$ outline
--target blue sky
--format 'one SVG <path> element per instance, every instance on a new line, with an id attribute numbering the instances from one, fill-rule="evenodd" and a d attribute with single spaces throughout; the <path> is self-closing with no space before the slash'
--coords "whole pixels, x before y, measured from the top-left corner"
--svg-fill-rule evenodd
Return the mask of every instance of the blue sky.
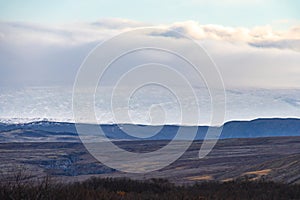
<path id="1" fill-rule="evenodd" d="M 187 0 L 183 1 L 173 0 L 130 0 L 122 1 L 112 0 L 108 1 L 98 0 L 81 1 L 63 0 L 42 1 L 30 0 L 25 1 L 9 0 L 0 0 L 0 19 L 4 21 L 20 21 L 44 23 L 64 23 L 82 21 L 95 21 L 102 18 L 122 18 L 151 23 L 169 23 L 179 21 L 193 20 L 203 24 L 218 24 L 226 26 L 236 26 L 251 27 L 264 25 L 268 24 L 273 26 L 276 29 L 283 29 L 299 22 L 300 16 L 300 1 L 286 0 L 267 0 L 263 1 L 255 0 L 246 0 L 242 1 L 234 0 Z"/>

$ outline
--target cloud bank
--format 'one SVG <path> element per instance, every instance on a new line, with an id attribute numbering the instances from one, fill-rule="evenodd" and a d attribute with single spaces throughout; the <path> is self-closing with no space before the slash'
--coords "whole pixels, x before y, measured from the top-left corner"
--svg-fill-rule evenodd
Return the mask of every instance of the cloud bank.
<path id="1" fill-rule="evenodd" d="M 256 27 L 251 29 L 242 27 L 226 27 L 218 25 L 203 25 L 194 21 L 177 22 L 170 24 L 150 24 L 124 19 L 103 19 L 95 22 L 87 23 L 59 24 L 53 25 L 36 24 L 21 22 L 0 22 L 0 85 L 72 85 L 79 67 L 87 54 L 98 44 L 120 33 L 137 28 L 153 26 L 175 30 L 193 39 L 205 48 L 220 69 L 226 87 L 251 87 L 274 88 L 298 88 L 300 84 L 300 26 L 294 26 L 287 30 L 273 30 L 271 26 Z M 152 36 L 167 38 L 178 43 L 178 48 L 181 48 L 178 38 L 166 31 Z M 129 65 L 133 58 L 127 60 Z"/>

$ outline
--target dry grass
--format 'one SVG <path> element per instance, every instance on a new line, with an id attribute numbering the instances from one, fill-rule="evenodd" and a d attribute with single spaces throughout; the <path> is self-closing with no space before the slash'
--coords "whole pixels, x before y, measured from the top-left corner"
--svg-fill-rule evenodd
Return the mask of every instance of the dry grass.
<path id="1" fill-rule="evenodd" d="M 270 169 L 266 169 L 264 170 L 252 171 L 244 173 L 243 175 L 256 175 L 261 176 L 269 174 L 272 170 Z"/>
<path id="2" fill-rule="evenodd" d="M 205 175 L 203 176 L 196 176 L 188 177 L 185 179 L 192 181 L 206 181 L 213 180 L 213 177 L 210 175 Z"/>

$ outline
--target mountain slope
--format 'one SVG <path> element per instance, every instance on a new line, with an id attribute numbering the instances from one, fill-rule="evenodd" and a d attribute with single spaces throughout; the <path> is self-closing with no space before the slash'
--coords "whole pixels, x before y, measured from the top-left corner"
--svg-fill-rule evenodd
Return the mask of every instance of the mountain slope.
<path id="1" fill-rule="evenodd" d="M 38 137 L 38 142 L 43 140 L 39 138 L 43 138 L 47 141 L 80 141 L 76 129 L 75 124 L 72 123 L 60 122 L 38 121 L 40 122 L 34 122 L 22 124 L 10 124 L 0 123 L 0 142 L 36 141 Z M 219 139 L 236 138 L 245 138 L 268 137 L 291 136 L 300 136 L 300 119 L 286 118 L 288 119 L 273 118 L 268 119 L 258 119 L 250 121 L 233 121 L 225 123 L 222 127 L 222 132 Z M 173 139 L 180 127 L 183 131 L 183 135 L 180 139 L 187 139 L 192 130 L 198 129 L 197 134 L 195 139 L 200 140 L 204 139 L 209 126 L 197 126 L 199 127 L 170 125 L 160 126 L 148 126 L 144 125 L 122 124 L 118 125 L 114 124 L 104 124 L 100 125 L 83 125 L 87 127 L 92 126 L 99 126 L 108 138 L 115 140 L 169 140 Z M 90 133 L 91 138 L 95 137 L 99 137 L 98 133 L 94 133 Z M 131 131 L 137 133 L 140 138 L 130 135 Z M 156 131 L 159 130 L 157 133 L 149 137 L 145 137 L 150 133 Z M 213 130 L 219 127 L 211 127 Z"/>

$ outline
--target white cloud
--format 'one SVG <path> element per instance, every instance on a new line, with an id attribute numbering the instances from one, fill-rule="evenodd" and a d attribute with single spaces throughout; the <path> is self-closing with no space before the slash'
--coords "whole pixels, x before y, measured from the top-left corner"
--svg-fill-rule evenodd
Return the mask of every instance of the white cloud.
<path id="1" fill-rule="evenodd" d="M 91 23 L 91 25 L 95 25 L 93 26 L 109 29 L 123 29 L 137 27 L 146 26 L 147 24 L 142 22 L 131 20 L 119 18 L 108 18 L 106 19 L 101 19 L 95 22 Z"/>
<path id="2" fill-rule="evenodd" d="M 96 22 L 88 23 L 78 23 L 58 25 L 46 25 L 17 22 L 0 22 L 0 84 L 12 84 L 30 82 L 35 82 L 39 84 L 45 84 L 52 83 L 59 84 L 63 83 L 72 84 L 78 68 L 86 55 L 93 48 L 100 42 L 124 31 L 134 29 L 140 27 L 149 26 L 149 24 L 122 19 L 103 19 Z M 252 29 L 241 27 L 234 28 L 217 25 L 203 25 L 193 21 L 188 21 L 169 24 L 162 24 L 158 27 L 173 29 L 186 35 L 193 38 L 205 47 L 218 65 L 222 73 L 226 86 L 231 87 L 300 87 L 300 52 L 300 26 L 295 26 L 283 31 L 273 30 L 271 26 L 257 27 Z M 178 48 L 183 48 L 180 44 L 178 39 L 168 32 L 163 32 L 155 36 L 160 37 L 164 37 L 168 36 L 168 39 L 178 43 Z M 127 62 L 133 62 L 129 58 Z M 189 52 L 191 50 L 187 49 L 185 51 Z"/>
<path id="3" fill-rule="evenodd" d="M 256 27 L 252 29 L 241 27 L 235 27 L 237 28 L 230 27 L 226 27 L 218 25 L 202 25 L 194 21 L 189 21 L 185 22 L 181 22 L 175 23 L 169 26 L 169 28 L 176 30 L 194 38 L 199 40 L 204 39 L 210 39 L 237 43 L 238 42 L 255 44 L 256 43 L 262 43 L 266 42 L 268 43 L 272 42 L 276 43 L 280 41 L 286 41 L 287 47 L 285 48 L 289 48 L 291 43 L 300 39 L 300 26 L 296 26 L 292 27 L 288 30 L 283 31 L 279 31 L 273 30 L 271 26 L 266 26 Z M 274 45 L 275 49 L 277 45 Z M 300 49 L 299 47 L 295 49 Z M 291 45 L 294 46 L 295 44 Z"/>
<path id="4" fill-rule="evenodd" d="M 75 44 L 93 42 L 109 38 L 124 31 L 133 29 L 135 28 L 151 26 L 151 24 L 143 23 L 141 22 L 116 18 L 118 19 L 104 19 L 89 23 L 78 23 L 47 26 L 45 25 L 20 22 L 0 22 L 0 38 L 13 42 L 16 41 L 22 43 L 26 42 L 31 43 L 36 40 L 40 43 L 67 44 Z M 289 43 L 295 40 L 300 40 L 300 26 L 294 26 L 287 30 L 281 31 L 273 30 L 271 26 L 262 26 L 251 29 L 243 27 L 227 27 L 219 25 L 203 25 L 193 21 L 186 21 L 184 22 L 178 22 L 171 24 L 167 24 L 157 25 L 160 27 L 174 30 L 193 38 L 197 40 L 209 39 L 233 42 L 239 42 L 255 44 L 256 42 L 261 44 L 265 42 L 269 43 L 273 41 L 274 42 L 286 41 L 288 49 L 289 47 Z M 273 46 L 276 48 L 277 44 Z"/>

